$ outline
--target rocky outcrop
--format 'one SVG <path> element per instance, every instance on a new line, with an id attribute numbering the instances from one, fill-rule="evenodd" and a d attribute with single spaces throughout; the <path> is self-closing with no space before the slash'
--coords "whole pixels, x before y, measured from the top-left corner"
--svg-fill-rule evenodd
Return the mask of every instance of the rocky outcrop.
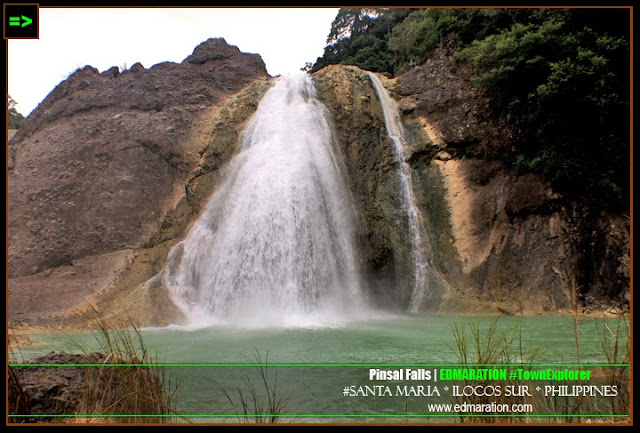
<path id="1" fill-rule="evenodd" d="M 86 302 L 113 296 L 111 289 L 134 269 L 158 268 L 157 257 L 149 258 L 148 250 L 175 240 L 198 211 L 201 201 L 215 182 L 215 174 L 231 155 L 242 123 L 253 111 L 269 84 L 264 62 L 258 55 L 242 53 L 222 39 L 211 39 L 199 45 L 182 63 L 165 62 L 146 69 L 138 63 L 123 72 L 114 67 L 101 73 L 90 65 L 77 70 L 55 88 L 28 118 L 9 144 L 9 236 L 10 314 L 13 320 L 46 320 L 52 314 L 79 307 Z M 139 263 L 142 257 L 151 261 L 144 266 Z"/>
<path id="2" fill-rule="evenodd" d="M 568 311 L 572 306 L 572 296 L 576 290 L 581 310 L 605 310 L 613 306 L 617 309 L 628 307 L 628 285 L 626 259 L 629 249 L 629 238 L 623 215 L 601 215 L 599 221 L 593 221 L 585 208 L 576 203 L 566 201 L 535 175 L 517 176 L 497 161 L 474 159 L 447 160 L 435 162 L 444 180 L 446 204 L 450 212 L 451 233 L 458 258 L 456 269 L 450 276 L 453 286 L 462 288 L 447 302 L 464 305 L 470 302 L 493 303 L 503 311 L 515 313 Z"/>
<path id="3" fill-rule="evenodd" d="M 555 271 L 576 269 L 575 257 L 572 253 L 568 210 L 556 203 L 558 197 L 538 179 L 532 175 L 517 177 L 498 162 L 474 159 L 453 159 L 436 162 L 444 181 L 446 203 L 450 213 L 450 233 L 457 257 L 442 258 L 457 272 L 450 272 L 449 279 L 457 291 L 448 295 L 447 304 L 461 304 L 464 309 L 475 302 L 494 304 L 503 311 L 518 313 L 536 311 L 556 311 L 570 306 L 571 298 L 569 288 L 564 286 Z"/>
<path id="4" fill-rule="evenodd" d="M 8 368 L 8 401 L 9 413 L 16 416 L 9 417 L 9 422 L 20 423 L 95 423 L 128 422 L 126 414 L 163 414 L 173 404 L 168 389 L 171 385 L 165 379 L 162 369 L 147 364 L 145 351 L 137 352 L 131 336 L 119 335 L 116 331 L 103 341 L 102 349 L 114 349 L 115 353 L 107 352 L 108 356 L 102 353 L 70 354 L 62 352 L 53 352 Z M 160 417 L 156 419 L 145 418 L 143 422 L 156 422 L 168 420 Z M 123 364 L 127 367 L 114 367 L 107 364 Z"/>
<path id="5" fill-rule="evenodd" d="M 629 220 L 623 215 L 595 214 L 579 203 L 566 200 L 540 178 L 532 174 L 518 176 L 496 156 L 512 148 L 511 133 L 505 123 L 491 116 L 489 98 L 472 84 L 469 66 L 458 62 L 445 50 L 441 50 L 423 65 L 407 69 L 394 80 L 383 79 L 384 84 L 396 99 L 405 123 L 415 196 L 424 223 L 434 275 L 428 284 L 439 286 L 426 289 L 438 295 L 426 298 L 421 309 L 453 312 L 521 314 L 566 311 L 570 309 L 575 291 L 582 311 L 613 309 L 619 311 L 629 307 Z M 375 295 L 384 304 L 406 306 L 411 289 L 413 267 L 406 237 L 408 220 L 403 214 L 395 157 L 385 131 L 379 104 L 366 74 L 354 67 L 330 66 L 314 74 L 319 93 L 334 116 L 339 140 L 345 155 L 354 193 L 362 213 L 362 244 Z"/>
<path id="6" fill-rule="evenodd" d="M 393 86 L 399 100 L 399 107 L 403 112 L 405 119 L 415 125 L 419 125 L 436 146 L 446 147 L 448 153 L 456 157 L 461 157 L 471 153 L 485 157 L 495 157 L 498 152 L 510 143 L 511 132 L 502 120 L 491 114 L 490 105 L 491 99 L 472 83 L 473 72 L 470 65 L 456 60 L 454 51 L 444 48 L 436 51 L 424 64 L 414 67 L 406 67 L 398 76 Z"/>
<path id="7" fill-rule="evenodd" d="M 12 422 L 56 422 L 60 420 L 53 417 L 43 417 L 43 415 L 74 414 L 79 407 L 90 385 L 97 386 L 113 386 L 109 384 L 89 384 L 88 379 L 87 368 L 68 366 L 72 364 L 101 364 L 108 361 L 105 355 L 98 353 L 83 355 L 51 352 L 44 356 L 31 360 L 26 364 L 65 364 L 65 367 L 10 367 L 10 386 L 8 398 L 13 414 L 37 416 L 15 418 Z"/>
<path id="8" fill-rule="evenodd" d="M 29 117 L 9 143 L 9 312 L 11 324 L 83 324 L 82 313 L 90 303 L 149 325 L 167 325 L 180 316 L 159 276 L 170 250 L 182 237 L 224 175 L 226 163 L 234 154 L 240 133 L 270 85 L 263 61 L 258 56 L 244 53 L 216 38 L 199 45 L 182 63 L 163 63 L 146 70 L 140 63 L 123 72 L 115 68 L 101 73 L 90 66 L 78 70 L 56 88 Z M 407 69 L 395 79 L 380 78 L 397 101 L 404 119 L 415 198 L 422 217 L 432 273 L 422 309 L 471 313 L 501 312 L 508 314 L 555 312 L 570 309 L 574 292 L 584 310 L 626 309 L 630 303 L 630 224 L 627 216 L 598 213 L 558 195 L 540 178 L 530 174 L 518 176 L 497 157 L 512 149 L 511 133 L 503 122 L 490 116 L 489 99 L 470 82 L 471 70 L 443 49 L 422 65 Z M 385 129 L 383 114 L 369 76 L 358 68 L 334 65 L 313 74 L 319 96 L 331 113 L 350 186 L 359 213 L 358 236 L 367 281 L 373 300 L 382 306 L 406 309 L 413 291 L 414 271 L 409 225 L 400 184 L 399 163 Z"/>
<path id="9" fill-rule="evenodd" d="M 436 264 L 446 275 L 452 289 L 445 297 L 442 308 L 465 311 L 494 309 L 511 313 L 556 312 L 571 309 L 574 290 L 583 310 L 627 309 L 629 298 L 628 259 L 629 255 L 629 221 L 624 215 L 596 214 L 583 204 L 564 199 L 539 177 L 532 174 L 518 176 L 498 159 L 500 153 L 513 151 L 517 146 L 506 123 L 491 114 L 489 97 L 471 83 L 471 65 L 456 60 L 453 52 L 445 48 L 438 51 L 423 65 L 408 69 L 398 76 L 395 87 L 408 129 L 428 137 L 432 143 L 422 147 L 414 145 L 411 160 L 416 184 L 421 186 L 416 195 L 430 231 Z M 432 216 L 446 209 L 448 224 Z M 438 169 L 434 177 L 433 166 Z M 441 186 L 443 194 L 436 192 Z"/>
<path id="10" fill-rule="evenodd" d="M 313 75 L 319 98 L 329 109 L 333 118 L 339 146 L 344 157 L 350 185 L 359 213 L 359 235 L 366 279 L 374 300 L 386 307 L 406 308 L 411 294 L 412 286 L 413 264 L 409 248 L 411 244 L 407 219 L 403 209 L 401 186 L 398 174 L 399 165 L 394 154 L 393 145 L 384 127 L 384 117 L 375 91 L 367 74 L 358 68 L 333 65 L 322 69 Z"/>

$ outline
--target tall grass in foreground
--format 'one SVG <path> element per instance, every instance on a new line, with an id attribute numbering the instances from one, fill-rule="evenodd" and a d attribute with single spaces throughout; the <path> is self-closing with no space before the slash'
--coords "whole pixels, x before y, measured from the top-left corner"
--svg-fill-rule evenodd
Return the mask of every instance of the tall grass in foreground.
<path id="1" fill-rule="evenodd" d="M 618 320 L 614 330 L 606 319 L 600 322 L 596 320 L 596 326 L 601 344 L 601 349 L 608 363 L 613 364 L 630 364 L 630 334 L 629 323 L 626 317 L 622 316 Z M 604 374 L 607 384 L 616 386 L 619 391 L 619 396 L 615 399 L 611 399 L 610 404 L 611 413 L 630 413 L 630 382 L 629 367 L 619 367 L 606 367 Z"/>
<path id="2" fill-rule="evenodd" d="M 517 398 L 501 396 L 470 396 L 454 397 L 455 403 L 484 404 L 518 403 L 533 404 L 534 413 L 558 415 L 544 418 L 545 422 L 577 423 L 621 420 L 606 415 L 630 414 L 630 379 L 628 366 L 592 368 L 591 381 L 562 381 L 537 385 L 551 384 L 555 386 L 591 385 L 606 385 L 615 386 L 618 392 L 617 397 L 577 396 L 561 396 L 533 391 L 536 383 L 508 379 L 504 381 L 461 381 L 460 386 L 500 386 L 503 390 L 507 386 L 528 385 L 532 396 L 522 396 Z M 481 331 L 477 320 L 453 325 L 453 335 L 455 344 L 452 348 L 460 364 L 508 364 L 517 363 L 524 370 L 535 368 L 535 364 L 544 361 L 544 351 L 537 348 L 528 355 L 523 352 L 521 332 L 519 323 L 509 330 L 499 330 L 496 318 L 486 331 Z M 607 364 L 630 364 L 630 332 L 628 320 L 622 315 L 613 326 L 608 319 L 594 319 L 600 345 L 600 351 Z M 488 416 L 476 417 L 458 416 L 460 422 L 485 423 L 493 423 L 504 422 L 504 418 Z M 575 333 L 578 364 L 582 361 L 579 333 L 576 328 Z M 532 418 L 526 417 L 509 418 L 510 423 L 530 422 Z M 574 325 L 577 329 L 578 324 L 574 316 Z M 590 414 L 596 417 L 581 416 Z"/>
<path id="3" fill-rule="evenodd" d="M 24 370 L 8 366 L 7 369 L 7 404 L 8 414 L 30 414 L 29 398 L 24 389 Z M 18 342 L 18 338 L 12 331 L 9 335 L 8 347 L 9 353 L 9 362 L 17 363 L 19 359 L 14 352 L 14 346 L 18 353 L 22 361 L 24 361 Z M 13 423 L 26 422 L 27 418 L 17 417 L 9 417 L 8 422 Z"/>
<path id="4" fill-rule="evenodd" d="M 609 419 L 606 415 L 630 414 L 630 383 L 629 366 L 615 366 L 613 367 L 603 367 L 592 369 L 592 380 L 588 383 L 579 382 L 578 385 L 607 385 L 617 388 L 618 395 L 614 397 L 603 397 L 599 396 L 587 397 L 579 396 L 575 397 L 555 396 L 547 396 L 542 398 L 542 405 L 550 411 L 559 414 L 554 421 L 567 423 L 586 422 L 620 421 L 619 417 Z M 608 319 L 594 319 L 596 330 L 600 345 L 600 352 L 608 364 L 629 364 L 630 358 L 630 331 L 627 317 L 619 316 L 616 324 L 612 325 Z M 564 381 L 556 385 L 575 385 L 575 382 Z M 578 349 L 577 359 L 580 359 L 580 345 L 579 341 L 575 344 Z M 580 416 L 590 414 L 598 417 Z"/>
<path id="5" fill-rule="evenodd" d="M 241 422 L 250 423 L 278 423 L 283 421 L 282 414 L 286 412 L 285 405 L 287 399 L 283 396 L 278 389 L 277 373 L 272 374 L 268 367 L 268 352 L 263 362 L 260 352 L 256 349 L 252 358 L 248 358 L 249 362 L 255 363 L 258 374 L 258 383 L 254 382 L 248 374 L 242 380 L 242 386 L 238 386 L 232 390 L 228 390 L 218 383 L 219 387 L 230 404 Z"/>
<path id="6" fill-rule="evenodd" d="M 150 354 L 143 340 L 139 326 L 130 320 L 108 319 L 96 311 L 97 317 L 94 321 L 96 329 L 93 333 L 98 345 L 98 351 L 106 355 L 103 364 L 122 364 L 119 366 L 87 367 L 85 375 L 86 386 L 75 414 L 96 415 L 92 416 L 73 418 L 77 422 L 159 423 L 175 422 L 178 418 L 170 415 L 176 415 L 176 397 L 177 387 L 165 373 L 164 368 L 154 365 L 158 363 L 157 356 Z M 86 354 L 85 348 L 79 346 Z M 124 415 L 120 417 L 112 415 Z"/>
<path id="7" fill-rule="evenodd" d="M 23 385 L 24 381 L 23 376 L 23 371 L 9 366 L 8 371 L 7 406 L 9 414 L 30 414 L 29 399 L 24 389 Z M 9 417 L 7 422 L 14 423 L 27 422 L 32 420 L 21 417 Z"/>
<path id="8" fill-rule="evenodd" d="M 485 332 L 481 331 L 480 326 L 477 321 L 470 321 L 452 325 L 455 348 L 451 348 L 456 354 L 458 363 L 465 364 L 489 364 L 481 368 L 492 368 L 491 364 L 503 364 L 520 363 L 522 369 L 528 369 L 531 364 L 539 361 L 544 354 L 542 350 L 537 348 L 529 354 L 525 354 L 522 345 L 522 335 L 519 321 L 513 328 L 506 330 L 499 330 L 497 317 Z M 517 387 L 528 384 L 520 380 L 512 379 L 508 377 L 507 381 L 485 380 L 478 380 L 460 381 L 460 389 L 467 385 L 474 386 L 494 387 L 499 386 L 501 390 L 500 395 L 488 396 L 454 396 L 454 403 L 483 404 L 510 404 L 514 402 L 526 404 L 532 403 L 532 397 L 527 395 L 520 397 L 515 402 L 514 397 L 507 397 L 504 391 L 507 386 Z M 487 416 L 458 416 L 460 422 L 483 423 L 493 423 L 504 422 L 504 418 Z M 510 418 L 510 422 L 521 423 L 529 421 L 526 417 Z"/>

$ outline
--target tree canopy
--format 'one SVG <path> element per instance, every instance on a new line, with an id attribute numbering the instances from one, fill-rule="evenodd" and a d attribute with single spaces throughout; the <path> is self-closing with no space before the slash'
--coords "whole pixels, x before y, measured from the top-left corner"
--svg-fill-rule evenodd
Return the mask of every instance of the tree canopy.
<path id="1" fill-rule="evenodd" d="M 393 60 L 388 44 L 390 33 L 394 26 L 402 21 L 412 11 L 408 9 L 379 9 L 357 8 L 342 8 L 338 13 L 331 26 L 323 56 L 317 59 L 310 72 L 315 72 L 325 66 L 339 63 L 356 65 L 362 68 L 378 72 L 393 72 Z"/>
<path id="2" fill-rule="evenodd" d="M 519 173 L 534 172 L 546 177 L 557 190 L 571 197 L 581 198 L 597 206 L 621 210 L 629 208 L 630 186 L 630 15 L 628 9 L 559 9 L 506 8 L 502 9 L 365 9 L 349 8 L 340 10 L 330 30 L 324 54 L 310 69 L 314 72 L 329 64 L 352 64 L 371 71 L 396 73 L 409 64 L 421 65 L 440 45 L 457 47 L 459 60 L 474 65 L 474 84 L 486 90 L 492 97 L 495 115 L 503 117 L 515 132 L 513 145 L 500 156 Z"/>

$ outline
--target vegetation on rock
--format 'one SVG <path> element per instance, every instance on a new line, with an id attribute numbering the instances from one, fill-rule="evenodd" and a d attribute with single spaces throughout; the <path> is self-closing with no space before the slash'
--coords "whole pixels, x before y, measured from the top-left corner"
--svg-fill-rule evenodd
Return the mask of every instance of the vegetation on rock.
<path id="1" fill-rule="evenodd" d="M 403 21 L 412 11 L 408 9 L 378 9 L 356 8 L 344 8 L 339 11 L 334 21 L 327 39 L 327 46 L 324 51 L 324 55 L 318 59 L 311 69 L 312 73 L 330 64 L 348 64 L 357 66 L 363 69 L 378 72 L 393 72 L 393 54 L 389 46 L 389 37 L 393 28 Z"/>
<path id="2" fill-rule="evenodd" d="M 20 129 L 20 128 L 24 122 L 25 118 L 22 114 L 18 112 L 16 108 L 17 102 L 8 95 L 8 100 L 7 104 L 8 110 L 9 123 L 8 125 L 9 129 Z"/>
<path id="3" fill-rule="evenodd" d="M 534 172 L 549 180 L 555 189 L 570 198 L 578 198 L 596 207 L 625 212 L 629 208 L 630 76 L 629 11 L 625 9 L 363 9 L 341 9 L 332 25 L 324 55 L 316 61 L 311 70 L 316 71 L 329 64 L 352 64 L 372 71 L 401 74 L 407 67 L 425 63 L 438 47 L 447 46 L 458 52 L 458 61 L 470 64 L 474 70 L 474 84 L 492 96 L 494 115 L 505 119 L 514 133 L 509 147 L 502 150 L 500 158 L 509 163 L 517 173 Z"/>

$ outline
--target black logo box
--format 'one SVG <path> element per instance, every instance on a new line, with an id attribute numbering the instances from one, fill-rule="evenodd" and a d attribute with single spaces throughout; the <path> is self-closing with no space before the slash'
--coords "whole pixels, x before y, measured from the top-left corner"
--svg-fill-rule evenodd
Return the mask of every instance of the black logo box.
<path id="1" fill-rule="evenodd" d="M 12 38 L 18 38 L 37 39 L 39 36 L 39 8 L 38 4 L 4 4 L 3 12 L 4 20 L 3 26 L 5 39 Z M 20 26 L 10 25 L 11 22 L 10 17 L 19 17 Z M 21 25 L 25 23 L 22 16 L 29 18 L 32 22 L 24 27 Z"/>

